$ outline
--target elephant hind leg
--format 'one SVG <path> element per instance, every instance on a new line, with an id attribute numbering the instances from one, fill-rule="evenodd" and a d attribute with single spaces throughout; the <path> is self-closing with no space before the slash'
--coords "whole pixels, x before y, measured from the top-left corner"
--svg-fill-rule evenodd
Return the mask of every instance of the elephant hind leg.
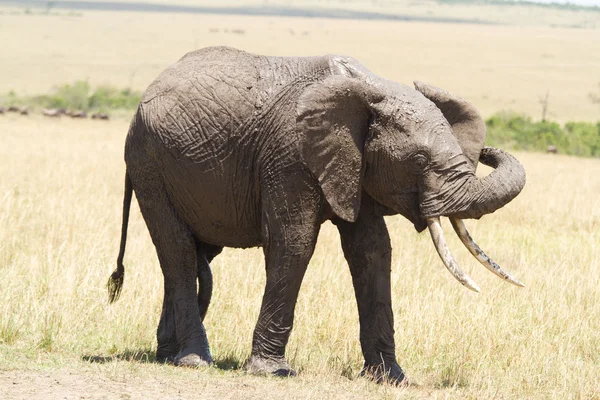
<path id="1" fill-rule="evenodd" d="M 150 176 L 153 169 L 149 166 L 142 170 L 141 179 L 137 180 L 134 172 L 131 176 L 140 208 L 155 246 L 164 278 L 164 295 L 163 308 L 157 332 L 158 346 L 156 359 L 167 360 L 172 359 L 177 365 L 192 366 L 205 365 L 212 362 L 206 333 L 200 317 L 197 300 L 196 284 L 197 274 L 197 251 L 195 241 L 190 229 L 178 216 L 168 198 L 159 176 Z"/>

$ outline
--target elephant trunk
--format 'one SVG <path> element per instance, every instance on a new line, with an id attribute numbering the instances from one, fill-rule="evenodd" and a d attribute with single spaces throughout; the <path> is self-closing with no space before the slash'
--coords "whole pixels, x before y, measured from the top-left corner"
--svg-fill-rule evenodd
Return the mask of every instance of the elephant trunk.
<path id="1" fill-rule="evenodd" d="M 421 204 L 421 211 L 424 218 L 429 218 L 443 216 L 465 219 L 471 218 L 478 219 L 483 215 L 492 213 L 505 205 L 517 196 L 525 185 L 525 172 L 523 167 L 516 158 L 499 149 L 488 147 L 483 147 L 478 161 L 495 169 L 487 176 L 479 178 L 468 168 L 456 167 L 457 173 L 445 182 L 441 188 L 436 189 L 431 193 L 426 193 Z M 462 164 L 467 165 L 463 160 Z"/>
<path id="2" fill-rule="evenodd" d="M 456 218 L 464 219 L 471 218 L 477 219 L 486 214 L 490 214 L 507 204 L 519 194 L 524 187 L 526 179 L 525 170 L 518 160 L 511 155 L 499 149 L 488 147 L 484 147 L 481 152 L 479 160 L 482 163 L 496 169 L 487 176 L 480 178 L 475 177 L 471 179 L 468 186 L 465 190 L 464 196 L 468 199 L 463 205 L 465 209 L 454 212 L 447 212 L 443 215 L 450 215 Z"/>

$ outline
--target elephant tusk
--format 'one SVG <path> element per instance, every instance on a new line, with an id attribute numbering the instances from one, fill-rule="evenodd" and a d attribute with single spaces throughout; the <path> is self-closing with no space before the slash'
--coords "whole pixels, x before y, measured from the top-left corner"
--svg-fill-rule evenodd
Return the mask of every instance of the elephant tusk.
<path id="1" fill-rule="evenodd" d="M 453 257 L 446 243 L 440 223 L 439 217 L 433 217 L 431 218 L 427 218 L 428 227 L 432 240 L 439 255 L 446 267 L 454 277 L 463 285 L 476 292 L 480 292 L 480 289 L 476 283 L 460 269 Z"/>
<path id="2" fill-rule="evenodd" d="M 499 277 L 519 287 L 524 287 L 525 285 L 517 279 L 511 276 L 511 274 L 505 271 L 496 263 L 486 255 L 472 238 L 469 233 L 463 221 L 458 218 L 450 218 L 453 227 L 459 237 L 465 246 L 474 257 L 484 266 Z"/>

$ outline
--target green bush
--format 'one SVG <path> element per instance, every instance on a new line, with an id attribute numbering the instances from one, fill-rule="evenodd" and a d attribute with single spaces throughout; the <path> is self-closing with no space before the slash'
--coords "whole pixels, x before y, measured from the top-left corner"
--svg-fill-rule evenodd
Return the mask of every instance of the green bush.
<path id="1" fill-rule="evenodd" d="M 32 103 L 47 108 L 63 108 L 89 111 L 89 96 L 90 88 L 87 81 L 78 81 L 73 84 L 68 84 L 52 89 L 50 94 L 35 96 L 31 99 Z"/>
<path id="2" fill-rule="evenodd" d="M 88 99 L 88 105 L 90 109 L 135 109 L 140 101 L 140 94 L 129 89 L 118 89 L 108 86 L 99 86 Z"/>
<path id="3" fill-rule="evenodd" d="M 600 157 L 600 122 L 596 124 L 581 122 L 570 122 L 565 125 L 565 133 L 568 139 L 565 153 L 581 156 L 587 156 Z"/>
<path id="4" fill-rule="evenodd" d="M 62 108 L 72 110 L 80 110 L 88 112 L 100 111 L 105 112 L 116 110 L 132 110 L 136 108 L 141 98 L 141 93 L 128 88 L 124 89 L 119 89 L 106 85 L 100 86 L 93 91 L 87 81 L 77 81 L 72 84 L 67 84 L 54 88 L 47 94 L 28 97 L 22 97 L 18 96 L 12 91 L 3 97 L 3 102 L 7 105 L 28 105 L 34 108 Z"/>
<path id="5" fill-rule="evenodd" d="M 546 151 L 549 145 L 556 146 L 559 153 L 590 157 L 600 157 L 600 121 L 596 124 L 585 122 L 568 122 L 563 128 L 556 122 L 546 121 L 534 122 L 529 117 L 515 113 L 505 112 L 494 115 L 486 121 L 487 131 L 486 145 L 526 151 Z"/>

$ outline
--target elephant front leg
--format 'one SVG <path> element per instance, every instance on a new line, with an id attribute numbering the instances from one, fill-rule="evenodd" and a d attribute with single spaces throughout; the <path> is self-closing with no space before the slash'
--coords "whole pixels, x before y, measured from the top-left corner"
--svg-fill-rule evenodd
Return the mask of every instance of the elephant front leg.
<path id="1" fill-rule="evenodd" d="M 285 357 L 285 350 L 293 324 L 295 306 L 302 281 L 308 264 L 313 253 L 320 225 L 317 215 L 319 208 L 318 197 L 312 195 L 302 199 L 292 199 L 274 204 L 269 204 L 265 207 L 268 211 L 264 212 L 263 222 L 264 249 L 266 264 L 266 285 L 258 321 L 254 332 L 251 356 L 245 367 L 251 374 L 271 374 L 279 376 L 293 376 L 297 373 L 292 370 Z M 301 204 L 307 208 L 298 208 Z"/>
<path id="2" fill-rule="evenodd" d="M 373 200 L 364 195 L 360 213 L 356 223 L 350 223 L 340 220 L 334 221 L 340 233 L 343 251 L 350 268 L 359 312 L 360 330 L 360 340 L 365 362 L 361 375 L 367 375 L 379 382 L 386 381 L 395 384 L 404 384 L 407 380 L 396 360 L 395 350 L 393 318 L 391 300 L 390 274 L 391 270 L 391 248 L 389 236 L 383 217 L 375 215 L 373 211 Z"/>

